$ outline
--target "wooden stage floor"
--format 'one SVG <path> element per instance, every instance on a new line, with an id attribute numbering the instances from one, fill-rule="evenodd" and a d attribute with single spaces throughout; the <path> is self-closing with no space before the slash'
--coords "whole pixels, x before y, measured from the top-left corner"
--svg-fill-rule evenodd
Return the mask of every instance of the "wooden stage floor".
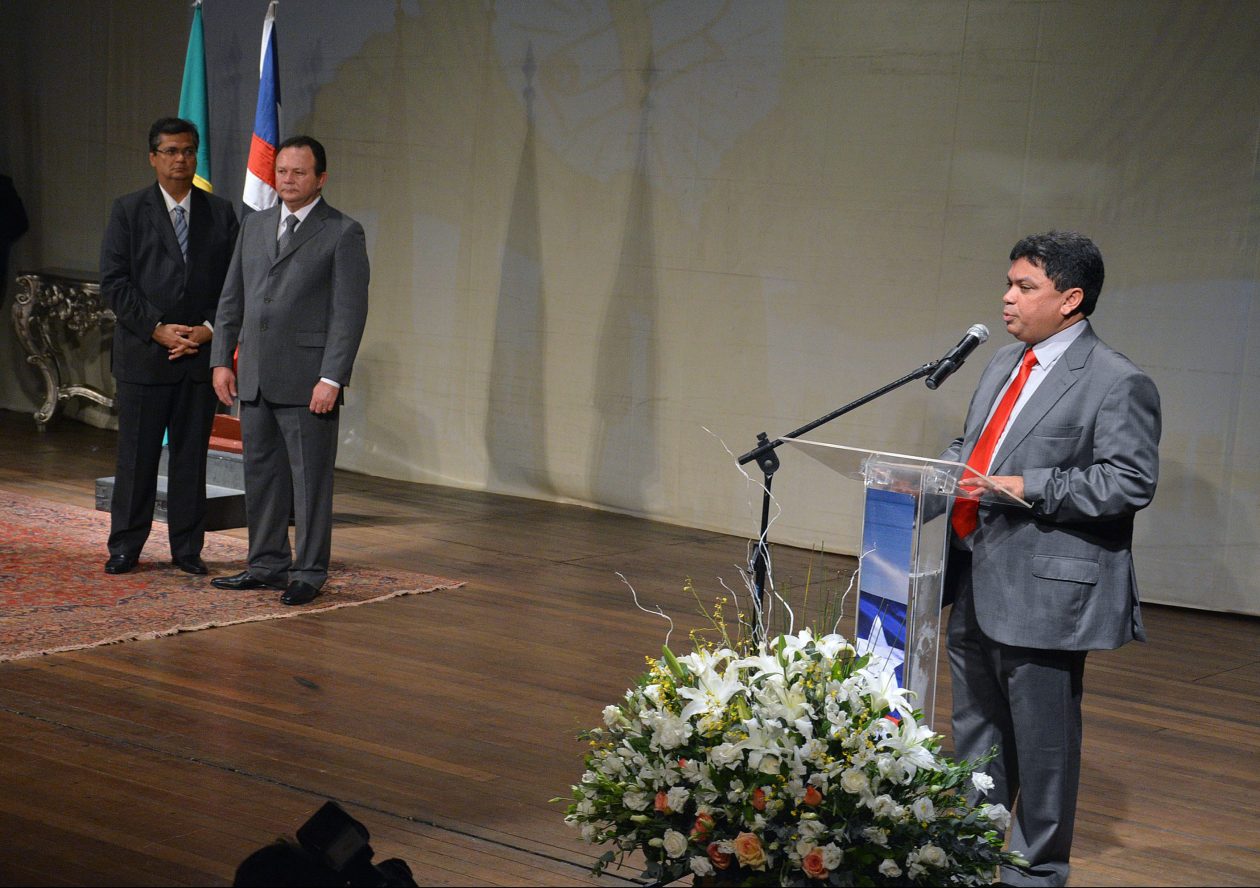
<path id="1" fill-rule="evenodd" d="M 0 664 L 0 885 L 229 885 L 237 863 L 251 851 L 300 825 L 326 799 L 337 799 L 370 829 L 378 858 L 398 856 L 409 862 L 422 885 L 594 884 L 586 870 L 594 856 L 562 822 L 560 797 L 581 772 L 578 730 L 597 724 L 602 706 L 617 699 L 664 640 L 664 621 L 635 610 L 619 570 L 648 604 L 660 604 L 677 622 L 676 641 L 700 621 L 696 603 L 681 590 L 690 575 L 707 601 L 720 592 L 717 576 L 736 586 L 746 544 L 741 539 L 577 507 L 339 473 L 334 548 L 337 560 L 419 570 L 465 580 L 465 587 L 296 619 L 255 623 Z M 1152 642 L 1090 657 L 1086 681 L 1086 745 L 1072 885 L 1260 885 L 1260 619 L 1151 606 L 1146 612 Z M 29 415 L 0 411 L 0 487 L 91 508 L 94 478 L 113 473 L 114 434 L 63 419 L 41 435 Z M 777 579 L 800 588 L 812 563 L 812 582 L 844 583 L 852 561 L 777 548 Z M 943 674 L 936 712 L 948 713 L 948 676 Z M 602 882 L 637 881 L 637 870 L 622 870 Z"/>

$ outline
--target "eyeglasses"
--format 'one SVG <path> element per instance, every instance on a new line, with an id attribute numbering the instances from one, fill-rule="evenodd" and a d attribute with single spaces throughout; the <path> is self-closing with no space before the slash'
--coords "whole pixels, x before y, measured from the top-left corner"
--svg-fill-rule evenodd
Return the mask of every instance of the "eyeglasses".
<path id="1" fill-rule="evenodd" d="M 190 147 L 181 148 L 172 147 L 161 149 L 155 149 L 154 153 L 160 154 L 172 159 L 181 155 L 186 158 L 195 158 L 197 154 L 197 149 Z"/>

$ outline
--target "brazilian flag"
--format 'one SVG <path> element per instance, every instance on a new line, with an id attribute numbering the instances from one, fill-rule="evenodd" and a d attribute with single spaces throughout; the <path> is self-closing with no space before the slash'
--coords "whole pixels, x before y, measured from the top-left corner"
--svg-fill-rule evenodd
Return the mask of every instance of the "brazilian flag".
<path id="1" fill-rule="evenodd" d="M 212 192 L 208 98 L 201 1 L 195 3 L 187 51 L 179 105 L 179 117 L 190 121 L 197 126 L 200 138 L 194 184 L 206 192 Z"/>

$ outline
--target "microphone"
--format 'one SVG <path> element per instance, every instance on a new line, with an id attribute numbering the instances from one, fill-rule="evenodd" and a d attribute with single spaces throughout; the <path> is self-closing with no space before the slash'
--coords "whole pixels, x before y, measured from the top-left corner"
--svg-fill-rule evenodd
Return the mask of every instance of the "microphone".
<path id="1" fill-rule="evenodd" d="M 975 324 L 970 327 L 962 339 L 940 360 L 935 368 L 924 382 L 929 390 L 935 390 L 946 379 L 962 366 L 969 355 L 989 338 L 989 329 L 982 324 Z"/>

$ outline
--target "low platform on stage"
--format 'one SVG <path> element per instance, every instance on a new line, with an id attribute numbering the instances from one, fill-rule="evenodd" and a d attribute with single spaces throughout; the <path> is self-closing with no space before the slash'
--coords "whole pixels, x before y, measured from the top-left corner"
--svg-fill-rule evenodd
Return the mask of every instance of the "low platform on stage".
<path id="1" fill-rule="evenodd" d="M 241 453 L 210 449 L 207 458 L 207 531 L 242 527 L 246 526 L 244 490 L 243 463 Z M 160 465 L 154 514 L 155 520 L 165 523 L 167 519 L 168 465 L 169 452 L 164 448 Z M 95 505 L 98 510 L 110 511 L 115 480 L 114 475 L 95 479 Z"/>

